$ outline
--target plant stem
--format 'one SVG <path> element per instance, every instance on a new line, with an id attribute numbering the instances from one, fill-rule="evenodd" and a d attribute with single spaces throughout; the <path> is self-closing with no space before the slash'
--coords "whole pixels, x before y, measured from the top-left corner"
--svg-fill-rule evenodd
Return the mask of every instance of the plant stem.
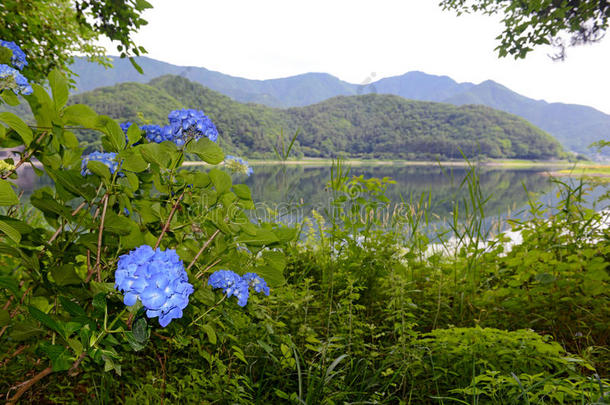
<path id="1" fill-rule="evenodd" d="M 164 235 L 169 228 L 172 218 L 184 195 L 186 190 L 186 188 L 185 188 L 180 195 L 177 200 L 174 204 L 168 218 L 165 223 L 162 230 L 161 234 L 160 234 L 154 247 L 154 250 L 158 248 Z"/>
<path id="2" fill-rule="evenodd" d="M 8 172 L 0 176 L 1 179 L 6 179 L 16 172 L 18 168 L 30 158 L 37 148 L 38 145 L 42 140 L 48 133 L 49 132 L 44 132 L 36 139 L 34 147 L 31 149 L 25 154 L 22 157 L 17 163 L 15 166 L 15 168 Z"/>
<path id="3" fill-rule="evenodd" d="M 97 253 L 96 260 L 97 281 L 101 283 L 101 270 L 100 266 L 101 256 L 101 248 L 103 236 L 104 223 L 106 214 L 108 201 L 109 197 L 108 193 L 106 193 L 103 198 L 104 203 L 103 204 L 103 208 L 98 237 Z"/>
<path id="4" fill-rule="evenodd" d="M 215 238 L 220 232 L 221 231 L 217 229 L 213 234 L 204 244 L 191 262 L 186 269 L 188 272 L 199 258 L 203 252 Z"/>

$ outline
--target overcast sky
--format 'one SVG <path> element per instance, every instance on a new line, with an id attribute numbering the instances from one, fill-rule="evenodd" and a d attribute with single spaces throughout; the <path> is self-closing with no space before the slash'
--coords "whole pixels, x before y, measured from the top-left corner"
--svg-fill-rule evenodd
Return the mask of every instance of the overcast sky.
<path id="1" fill-rule="evenodd" d="M 346 0 L 221 0 L 149 0 L 155 7 L 143 15 L 149 22 L 136 36 L 136 42 L 146 48 L 150 57 L 177 65 L 199 66 L 231 75 L 254 79 L 278 78 L 309 72 L 326 72 L 352 83 L 363 83 L 373 76 L 377 79 L 416 70 L 431 74 L 446 75 L 458 81 L 480 82 L 490 78 L 525 96 L 546 101 L 585 104 L 610 114 L 610 39 L 585 47 L 569 48 L 566 62 L 553 62 L 547 55 L 552 49 L 542 48 L 532 53 L 524 60 L 498 59 L 494 49 L 497 44 L 494 38 L 503 30 L 498 18 L 479 15 L 457 17 L 453 12 L 442 11 L 435 0 L 378 0 L 374 1 Z M 110 54 L 116 54 L 116 47 L 109 47 Z"/>

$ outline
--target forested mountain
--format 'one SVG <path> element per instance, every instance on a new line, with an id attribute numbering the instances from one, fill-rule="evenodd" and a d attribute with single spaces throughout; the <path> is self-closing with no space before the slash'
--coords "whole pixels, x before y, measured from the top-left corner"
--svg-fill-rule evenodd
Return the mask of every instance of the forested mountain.
<path id="1" fill-rule="evenodd" d="M 597 140 L 610 138 L 610 116 L 592 108 L 579 105 L 545 102 L 524 97 L 493 81 L 487 81 L 477 85 L 470 83 L 459 83 L 446 76 L 435 76 L 420 72 L 410 72 L 403 75 L 382 79 L 366 85 L 350 84 L 328 74 L 310 73 L 281 79 L 261 80 L 252 80 L 235 77 L 197 67 L 182 67 L 143 57 L 137 59 L 145 71 L 145 75 L 138 74 L 127 60 L 114 58 L 114 69 L 107 69 L 78 58 L 72 69 L 80 75 L 75 81 L 80 92 L 124 82 L 134 82 L 147 83 L 152 79 L 165 74 L 179 75 L 242 102 L 252 102 L 274 107 L 290 107 L 310 105 L 339 95 L 356 95 L 368 93 L 392 94 L 415 100 L 445 102 L 458 105 L 479 104 L 515 114 L 526 119 L 552 135 L 570 150 L 586 154 L 588 145 Z"/>
<path id="2" fill-rule="evenodd" d="M 461 158 L 460 149 L 468 156 L 476 155 L 497 158 L 521 158 L 542 159 L 559 157 L 563 153 L 560 144 L 550 136 L 521 118 L 483 106 L 455 106 L 447 104 L 406 100 L 398 96 L 370 94 L 359 96 L 339 96 L 313 105 L 285 109 L 273 108 L 257 104 L 243 104 L 182 77 L 164 76 L 153 80 L 148 84 L 124 83 L 73 96 L 72 102 L 89 104 L 98 112 L 120 120 L 130 120 L 143 124 L 142 118 L 156 124 L 164 125 L 169 111 L 178 108 L 195 108 L 204 110 L 218 127 L 222 144 L 231 152 L 253 157 L 271 156 L 281 130 L 288 136 L 300 129 L 295 148 L 296 154 L 314 157 L 329 157 L 341 154 L 352 157 L 410 159 Z"/>

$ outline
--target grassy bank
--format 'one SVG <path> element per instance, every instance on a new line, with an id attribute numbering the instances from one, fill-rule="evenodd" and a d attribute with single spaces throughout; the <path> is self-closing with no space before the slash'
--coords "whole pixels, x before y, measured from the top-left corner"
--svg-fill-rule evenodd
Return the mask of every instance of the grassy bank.
<path id="1" fill-rule="evenodd" d="M 351 179 L 341 166 L 335 167 L 329 186 L 337 209 L 325 216 L 316 213 L 297 228 L 302 235 L 261 254 L 285 253 L 284 283 L 271 289 L 270 297 L 252 296 L 246 308 L 239 307 L 234 297 L 226 299 L 223 305 L 213 305 L 220 297 L 201 286 L 200 297 L 211 309 L 196 317 L 199 309 L 187 306 L 184 318 L 163 329 L 153 326 L 149 343 L 138 351 L 122 351 L 120 376 L 85 363 L 79 375 L 54 374 L 22 398 L 28 403 L 140 403 L 331 404 L 361 403 L 380 404 L 558 404 L 605 403 L 610 387 L 610 358 L 608 328 L 610 321 L 610 248 L 606 216 L 584 208 L 588 185 L 559 185 L 562 199 L 554 216 L 533 202 L 530 221 L 513 223 L 513 230 L 522 234 L 522 241 L 509 249 L 502 234 L 487 241 L 483 228 L 485 204 L 474 169 L 464 183 L 472 200 L 456 209 L 450 232 L 432 237 L 427 233 L 428 203 L 424 198 L 410 202 L 408 210 L 381 224 L 374 213 L 384 208 L 387 182 L 377 179 Z M 25 344 L 13 338 L 3 341 L 1 391 L 9 390 L 8 381 L 21 381 L 31 364 L 10 357 Z M 451 235 L 455 240 L 449 254 L 429 253 L 432 243 L 446 244 Z"/>

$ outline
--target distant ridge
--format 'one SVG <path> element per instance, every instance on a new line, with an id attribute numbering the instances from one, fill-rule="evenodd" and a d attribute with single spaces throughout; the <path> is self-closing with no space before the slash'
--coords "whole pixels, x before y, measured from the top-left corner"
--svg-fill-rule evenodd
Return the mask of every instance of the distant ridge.
<path id="1" fill-rule="evenodd" d="M 183 77 L 226 95 L 237 101 L 284 108 L 309 105 L 342 95 L 354 95 L 372 93 L 397 95 L 408 99 L 449 103 L 457 105 L 480 104 L 518 115 L 551 134 L 568 149 L 580 153 L 591 153 L 587 146 L 601 139 L 610 139 L 610 116 L 591 107 L 571 104 L 553 103 L 531 99 L 514 92 L 501 84 L 489 80 L 478 84 L 457 82 L 447 76 L 430 75 L 423 72 L 411 72 L 398 76 L 381 79 L 366 85 L 351 84 L 326 73 L 309 73 L 285 78 L 265 80 L 253 80 L 236 77 L 198 67 L 182 67 L 140 56 L 137 61 L 145 71 L 144 75 L 138 74 L 126 59 L 113 58 L 114 69 L 107 69 L 82 59 L 77 59 L 72 68 L 80 76 L 75 79 L 79 91 L 86 91 L 123 82 L 147 83 L 154 78 L 168 74 Z"/>
<path id="2" fill-rule="evenodd" d="M 340 155 L 348 157 L 421 160 L 432 159 L 462 159 L 462 153 L 469 157 L 553 159 L 564 156 L 562 148 L 554 138 L 517 116 L 482 106 L 454 106 L 449 104 L 408 100 L 394 95 L 369 94 L 358 96 L 338 96 L 312 105 L 282 109 L 252 103 L 244 104 L 182 77 L 166 75 L 152 80 L 149 84 L 133 83 L 121 83 L 111 87 L 105 87 L 73 96 L 71 102 L 88 104 L 97 112 L 122 121 L 131 121 L 142 124 L 139 112 L 149 122 L 164 126 L 169 111 L 187 107 L 205 110 L 219 129 L 219 142 L 229 153 L 244 154 L 249 157 L 274 157 L 273 146 L 278 144 L 278 136 L 282 130 L 289 136 L 300 128 L 294 150 L 296 156 L 329 157 Z M 99 144 L 99 139 L 88 135 L 87 144 Z"/>

